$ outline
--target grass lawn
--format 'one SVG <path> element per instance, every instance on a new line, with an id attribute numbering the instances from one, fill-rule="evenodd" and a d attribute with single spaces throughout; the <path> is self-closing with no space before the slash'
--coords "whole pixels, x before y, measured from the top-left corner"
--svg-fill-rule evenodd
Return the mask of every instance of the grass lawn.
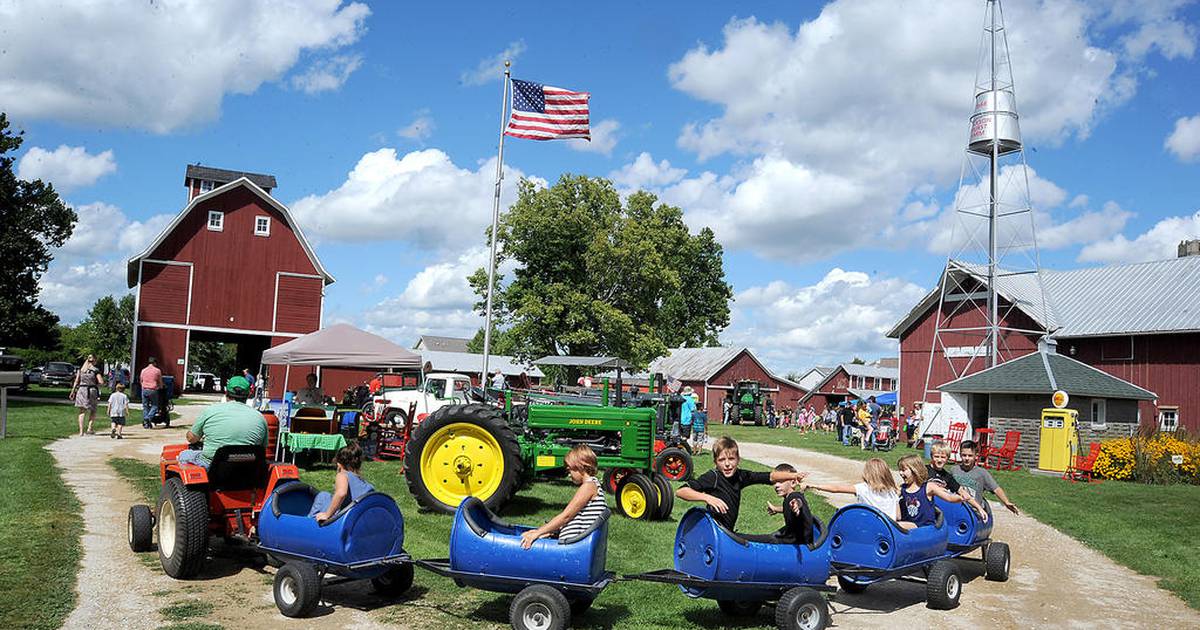
<path id="1" fill-rule="evenodd" d="M 573 621 L 575 628 L 660 628 L 664 627 L 747 628 L 774 628 L 771 609 L 765 609 L 755 618 L 742 623 L 722 616 L 712 600 L 693 600 L 683 596 L 676 587 L 642 582 L 617 582 L 604 591 L 589 613 Z M 406 627 L 445 628 L 507 627 L 510 596 L 455 587 L 453 582 L 418 569 L 411 596 L 383 613 L 384 619 Z M 678 501 L 671 522 L 639 522 L 615 515 L 611 523 L 607 568 L 621 574 L 673 567 L 671 553 L 678 520 L 688 507 Z M 419 513 L 395 462 L 367 462 L 362 474 L 380 490 L 395 497 L 405 518 L 405 548 L 416 558 L 442 558 L 448 555 L 447 543 L 452 517 L 438 514 Z M 513 522 L 536 524 L 550 519 L 566 504 L 575 489 L 566 479 L 539 481 L 519 492 L 502 513 Z M 744 492 L 738 530 L 757 533 L 771 532 L 782 525 L 782 517 L 767 517 L 765 507 L 767 500 L 778 500 L 770 486 L 749 488 Z M 150 498 L 157 495 L 157 468 L 136 460 L 113 459 L 109 463 Z M 302 471 L 302 479 L 320 489 L 332 488 L 334 472 L 330 467 Z M 811 506 L 818 517 L 827 522 L 834 509 L 817 496 Z M 750 469 L 766 470 L 756 464 L 746 463 Z"/>
<path id="2" fill-rule="evenodd" d="M 1113 481 L 1096 484 L 1072 484 L 1057 477 L 1021 471 L 994 471 L 994 476 L 1017 506 L 1035 518 L 1098 550 L 1113 560 L 1143 574 L 1159 577 L 1160 586 L 1177 594 L 1192 607 L 1200 609 L 1200 494 L 1200 485 L 1153 486 Z M 893 467 L 901 455 L 921 452 L 901 446 L 889 453 L 875 453 L 835 442 L 831 433 L 809 433 L 802 436 L 795 430 L 745 426 L 715 425 L 710 427 L 711 436 L 729 435 L 740 441 L 790 446 L 860 460 L 879 455 Z"/>
<path id="3" fill-rule="evenodd" d="M 24 391 L 10 390 L 10 395 L 26 397 L 54 399 L 66 401 L 70 393 L 70 386 L 56 386 L 46 387 L 36 384 L 32 384 Z M 183 397 L 178 397 L 173 400 L 175 405 L 207 404 L 207 401 L 200 401 Z M 106 387 L 102 387 L 100 395 L 101 411 L 111 391 Z M 136 399 L 130 394 L 130 403 L 140 403 L 140 398 Z"/>
<path id="4" fill-rule="evenodd" d="M 72 407 L 26 402 L 10 401 L 6 439 L 0 441 L 0 514 L 0 603 L 0 628 L 57 628 L 75 605 L 74 584 L 80 556 L 79 542 L 83 527 L 79 504 L 55 467 L 53 457 L 44 447 L 52 441 L 76 433 L 76 415 Z M 94 425 L 97 433 L 107 432 L 109 424 L 101 412 Z M 140 422 L 138 411 L 130 410 L 134 422 Z"/>

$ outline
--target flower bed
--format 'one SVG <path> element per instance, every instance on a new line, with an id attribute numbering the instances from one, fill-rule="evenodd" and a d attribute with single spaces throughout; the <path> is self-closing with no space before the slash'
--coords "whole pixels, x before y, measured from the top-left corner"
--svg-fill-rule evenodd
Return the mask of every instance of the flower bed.
<path id="1" fill-rule="evenodd" d="M 1182 483 L 1200 484 L 1200 439 L 1180 433 L 1155 433 L 1103 441 L 1094 468 L 1095 472 L 1105 478 L 1157 484 Z"/>

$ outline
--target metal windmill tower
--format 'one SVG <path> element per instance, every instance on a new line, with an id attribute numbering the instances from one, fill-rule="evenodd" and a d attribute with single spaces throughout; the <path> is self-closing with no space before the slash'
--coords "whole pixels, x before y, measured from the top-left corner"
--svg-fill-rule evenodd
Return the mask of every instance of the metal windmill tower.
<path id="1" fill-rule="evenodd" d="M 940 384 L 1015 357 L 1009 346 L 1011 339 L 1046 336 L 1052 324 L 1041 280 L 1026 158 L 1021 139 L 1006 30 L 1000 0 L 987 0 L 974 92 L 974 106 L 970 121 L 970 132 L 955 200 L 955 223 L 946 268 L 940 284 L 940 296 L 923 397 L 928 403 Z"/>

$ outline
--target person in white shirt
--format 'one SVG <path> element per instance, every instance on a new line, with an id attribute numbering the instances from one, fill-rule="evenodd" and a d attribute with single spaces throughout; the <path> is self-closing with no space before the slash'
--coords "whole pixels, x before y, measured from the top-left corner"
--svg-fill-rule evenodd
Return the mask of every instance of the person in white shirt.
<path id="1" fill-rule="evenodd" d="M 295 399 L 298 404 L 303 405 L 320 405 L 324 403 L 325 396 L 321 388 L 317 386 L 317 380 L 316 375 L 309 373 L 306 378 L 307 387 L 298 390 Z"/>
<path id="2" fill-rule="evenodd" d="M 506 379 L 501 370 L 497 369 L 494 374 L 491 381 L 491 386 L 493 389 L 502 390 L 506 387 Z"/>
<path id="3" fill-rule="evenodd" d="M 833 484 L 805 484 L 804 488 L 830 493 L 854 494 L 857 502 L 875 508 L 895 521 L 899 521 L 899 489 L 893 476 L 885 461 L 879 458 L 871 458 L 865 462 L 862 478 L 862 482 L 853 485 Z"/>
<path id="4" fill-rule="evenodd" d="M 126 423 L 126 417 L 128 410 L 129 398 L 124 392 L 125 386 L 118 382 L 115 386 L 115 390 L 110 395 L 107 406 L 111 424 L 110 437 L 117 439 L 123 439 L 123 429 Z"/>

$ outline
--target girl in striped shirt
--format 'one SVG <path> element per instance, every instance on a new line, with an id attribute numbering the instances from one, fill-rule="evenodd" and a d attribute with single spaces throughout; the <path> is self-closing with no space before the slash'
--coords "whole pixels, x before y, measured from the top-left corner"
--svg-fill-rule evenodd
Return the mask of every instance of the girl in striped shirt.
<path id="1" fill-rule="evenodd" d="M 570 477 L 579 487 L 569 503 L 562 511 L 543 526 L 522 533 L 522 548 L 529 549 L 536 540 L 557 534 L 561 538 L 569 538 L 584 532 L 599 519 L 607 508 L 603 491 L 600 482 L 596 477 L 597 471 L 597 457 L 590 447 L 583 445 L 577 445 L 570 450 L 564 459 Z"/>

